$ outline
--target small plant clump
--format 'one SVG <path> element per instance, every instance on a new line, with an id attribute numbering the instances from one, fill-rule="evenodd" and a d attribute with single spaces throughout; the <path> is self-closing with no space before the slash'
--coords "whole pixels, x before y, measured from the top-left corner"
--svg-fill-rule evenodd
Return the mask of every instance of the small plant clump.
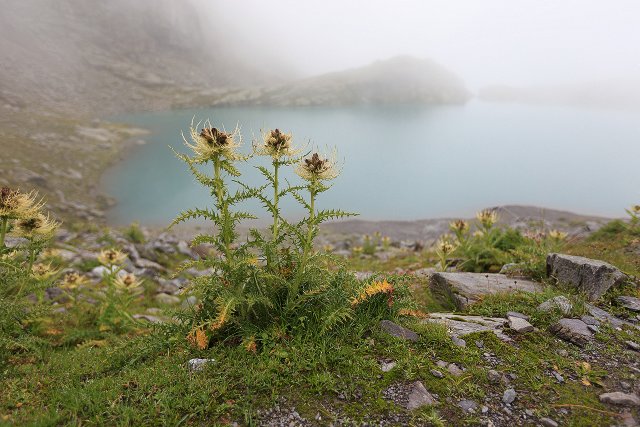
<path id="1" fill-rule="evenodd" d="M 210 189 L 213 200 L 212 208 L 188 209 L 178 216 L 171 225 L 197 218 L 208 220 L 214 225 L 211 232 L 201 234 L 193 240 L 192 245 L 212 244 L 220 255 L 187 262 L 181 268 L 212 268 L 215 273 L 193 279 L 188 289 L 199 297 L 199 302 L 189 315 L 183 315 L 183 324 L 188 327 L 187 342 L 199 349 L 205 349 L 213 342 L 228 340 L 236 341 L 252 352 L 260 348 L 260 343 L 275 336 L 336 333 L 339 326 L 358 324 L 361 328 L 380 318 L 397 316 L 400 309 L 413 310 L 406 286 L 400 281 L 362 284 L 343 268 L 331 270 L 326 267 L 329 254 L 315 249 L 314 241 L 322 222 L 354 215 L 341 210 L 318 209 L 318 196 L 330 189 L 329 182 L 338 177 L 340 173 L 335 151 L 328 156 L 315 152 L 300 157 L 300 149 L 294 147 L 292 134 L 275 129 L 263 133 L 261 140 L 253 142 L 253 155 L 238 154 L 242 141 L 239 129 L 229 132 L 212 127 L 207 121 L 201 129 L 192 123 L 190 129 L 190 140 L 183 138 L 192 155 L 175 153 L 187 165 L 199 183 Z M 256 218 L 252 214 L 235 209 L 238 204 L 249 199 L 259 200 L 271 217 L 269 234 L 252 229 L 245 241 L 240 241 L 236 227 L 240 221 Z M 262 186 L 252 187 L 240 181 L 238 164 L 257 157 L 267 157 L 271 167 L 256 166 L 266 181 Z M 305 218 L 293 223 L 283 215 L 280 201 L 286 197 L 292 198 L 306 210 Z M 281 169 L 290 166 L 303 181 L 296 185 L 282 182 Z M 212 169 L 211 176 L 201 171 L 206 165 Z M 231 191 L 231 183 L 237 188 Z"/>
<path id="2" fill-rule="evenodd" d="M 37 256 L 46 249 L 59 224 L 43 211 L 44 204 L 34 192 L 26 193 L 3 186 L 0 190 L 0 366 L 6 362 L 8 356 L 17 348 L 25 348 L 32 337 L 29 326 L 31 321 L 39 317 L 45 308 L 43 303 L 45 289 L 56 279 L 58 271 L 49 263 L 36 263 Z M 26 301 L 24 297 L 31 294 L 35 295 L 35 301 Z M 15 238 L 9 245 L 7 241 L 9 236 Z"/>
<path id="3" fill-rule="evenodd" d="M 455 263 L 455 268 L 462 271 L 479 272 L 497 272 L 506 264 L 512 263 L 517 264 L 519 273 L 537 279 L 544 279 L 546 268 L 546 255 L 551 252 L 557 252 L 563 247 L 568 237 L 567 233 L 557 230 L 529 230 L 523 233 L 513 228 L 496 225 L 499 218 L 497 212 L 490 210 L 484 210 L 477 213 L 476 218 L 475 231 L 471 233 L 471 224 L 463 220 L 457 220 L 450 223 L 449 227 L 454 236 L 447 234 L 442 236 L 436 245 L 435 252 L 437 256 L 439 270 L 444 271 Z"/>

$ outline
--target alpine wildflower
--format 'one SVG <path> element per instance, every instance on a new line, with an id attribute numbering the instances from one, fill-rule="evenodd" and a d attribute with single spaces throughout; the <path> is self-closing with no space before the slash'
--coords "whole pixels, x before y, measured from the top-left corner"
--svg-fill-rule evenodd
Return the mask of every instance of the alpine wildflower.
<path id="1" fill-rule="evenodd" d="M 70 272 L 64 276 L 60 285 L 60 288 L 68 290 L 76 289 L 78 287 L 88 282 L 88 279 L 84 276 L 76 272 Z"/>
<path id="2" fill-rule="evenodd" d="M 118 277 L 114 280 L 114 284 L 117 289 L 119 289 L 131 292 L 136 292 L 141 291 L 140 287 L 142 282 L 132 273 L 128 273 L 123 275 L 118 275 Z"/>
<path id="3" fill-rule="evenodd" d="M 256 145 L 254 142 L 254 152 L 259 155 L 271 156 L 274 159 L 278 159 L 282 157 L 292 157 L 298 154 L 299 150 L 293 147 L 291 143 L 293 137 L 291 133 L 284 133 L 277 128 L 264 133 L 263 134 L 263 141 L 262 145 Z"/>
<path id="4" fill-rule="evenodd" d="M 553 230 L 549 231 L 548 236 L 552 239 L 557 241 L 561 241 L 566 239 L 568 237 L 568 233 L 557 230 Z"/>
<path id="5" fill-rule="evenodd" d="M 190 127 L 191 144 L 183 135 L 183 140 L 186 146 L 194 152 L 196 162 L 203 163 L 223 156 L 229 160 L 240 160 L 245 158 L 241 155 L 236 151 L 241 145 L 241 136 L 238 126 L 232 132 L 228 132 L 212 127 L 209 121 L 205 122 L 204 126 L 198 133 L 197 128 L 200 127 L 200 122 L 194 126 L 193 120 Z"/>
<path id="6" fill-rule="evenodd" d="M 41 213 L 37 213 L 36 215 L 17 220 L 15 224 L 15 233 L 21 237 L 27 238 L 29 240 L 46 240 L 52 237 L 59 225 L 59 223 L 52 219 L 47 215 Z"/>
<path id="7" fill-rule="evenodd" d="M 48 279 L 57 273 L 56 269 L 52 268 L 51 264 L 37 263 L 32 266 L 31 271 L 32 275 L 36 280 L 43 281 Z"/>
<path id="8" fill-rule="evenodd" d="M 120 251 L 116 249 L 105 249 L 107 250 L 102 250 L 97 258 L 100 263 L 105 266 L 112 266 L 121 264 L 127 259 L 127 255 Z"/>
<path id="9" fill-rule="evenodd" d="M 351 304 L 352 306 L 356 306 L 368 300 L 375 295 L 380 294 L 387 294 L 391 296 L 394 290 L 394 286 L 386 281 L 377 281 L 373 282 L 364 288 L 357 296 L 352 299 Z"/>
<path id="10" fill-rule="evenodd" d="M 336 155 L 335 149 L 331 156 L 332 157 L 323 157 L 318 153 L 313 153 L 310 157 L 304 158 L 299 162 L 295 170 L 296 174 L 305 180 L 311 182 L 326 181 L 334 179 L 341 174 L 337 166 Z"/>
<path id="11" fill-rule="evenodd" d="M 476 214 L 476 218 L 485 229 L 489 229 L 496 223 L 498 219 L 498 215 L 496 211 L 491 209 L 486 209 L 481 211 Z"/>

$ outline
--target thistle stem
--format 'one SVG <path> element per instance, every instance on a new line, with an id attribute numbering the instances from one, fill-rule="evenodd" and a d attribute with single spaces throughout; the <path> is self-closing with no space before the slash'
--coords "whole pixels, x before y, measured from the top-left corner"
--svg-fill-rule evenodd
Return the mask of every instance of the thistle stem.
<path id="1" fill-rule="evenodd" d="M 308 259 L 309 254 L 312 248 L 312 243 L 315 226 L 315 200 L 317 193 L 315 182 L 311 182 L 309 186 L 310 197 L 309 212 L 308 227 L 306 239 L 304 243 L 303 250 L 302 259 L 289 295 L 289 302 L 291 302 L 293 297 L 297 296 L 299 291 L 299 287 Z"/>
<path id="2" fill-rule="evenodd" d="M 273 242 L 277 241 L 278 235 L 278 222 L 279 212 L 278 208 L 279 198 L 279 169 L 280 163 L 278 159 L 273 160 L 274 172 L 274 197 L 273 228 L 272 234 Z"/>
<path id="3" fill-rule="evenodd" d="M 4 247 L 5 237 L 8 224 L 8 219 L 7 217 L 3 217 L 0 221 L 0 249 Z"/>
<path id="4" fill-rule="evenodd" d="M 228 227 L 228 209 L 223 190 L 223 183 L 221 179 L 220 161 L 219 156 L 213 159 L 214 167 L 214 175 L 216 184 L 216 196 L 218 204 L 222 210 L 222 222 L 221 231 L 224 244 L 226 261 L 231 262 L 230 238 Z"/>

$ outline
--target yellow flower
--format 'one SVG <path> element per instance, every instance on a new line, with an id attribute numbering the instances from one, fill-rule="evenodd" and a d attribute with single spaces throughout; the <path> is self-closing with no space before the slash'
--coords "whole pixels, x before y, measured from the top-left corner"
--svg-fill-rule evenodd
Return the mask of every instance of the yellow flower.
<path id="1" fill-rule="evenodd" d="M 188 142 L 183 134 L 183 140 L 186 146 L 194 152 L 196 161 L 202 163 L 209 161 L 220 156 L 224 157 L 230 160 L 239 160 L 245 158 L 235 151 L 241 146 L 241 136 L 238 128 L 236 127 L 233 132 L 228 132 L 212 127 L 209 121 L 205 122 L 204 126 L 199 133 L 197 130 L 201 123 L 200 122 L 194 126 L 193 119 L 189 130 L 192 143 Z"/>
<path id="2" fill-rule="evenodd" d="M 336 156 L 335 149 L 330 157 L 323 157 L 319 154 L 315 153 L 309 157 L 302 159 L 294 171 L 303 179 L 309 181 L 331 180 L 336 178 L 340 172 L 337 167 Z"/>
<path id="3" fill-rule="evenodd" d="M 16 221 L 15 226 L 15 233 L 22 237 L 32 240 L 35 239 L 48 239 L 54 236 L 55 231 L 60 224 L 42 213 L 38 213 L 34 216 L 26 217 Z"/>
<path id="4" fill-rule="evenodd" d="M 118 275 L 114 282 L 115 286 L 120 289 L 130 291 L 138 291 L 140 286 L 142 282 L 133 274 L 129 273 L 122 275 Z"/>
<path id="5" fill-rule="evenodd" d="M 444 255 L 445 255 L 449 254 L 455 250 L 455 246 L 451 241 L 451 237 L 448 235 L 443 235 L 438 241 L 436 250 L 440 253 Z"/>
<path id="6" fill-rule="evenodd" d="M 398 315 L 403 316 L 421 318 L 426 318 L 428 315 L 426 313 L 419 310 L 407 309 L 400 309 L 398 313 Z"/>
<path id="7" fill-rule="evenodd" d="M 264 133 L 263 134 L 263 143 L 260 147 L 254 144 L 254 150 L 256 154 L 270 156 L 275 159 L 286 156 L 287 157 L 291 157 L 298 154 L 299 150 L 292 147 L 291 143 L 292 137 L 292 133 L 283 133 L 277 128 Z"/>
<path id="8" fill-rule="evenodd" d="M 208 338 L 204 329 L 202 328 L 198 328 L 192 331 L 186 336 L 187 340 L 192 346 L 196 347 L 201 350 L 207 349 L 208 345 Z"/>
<path id="9" fill-rule="evenodd" d="M 365 287 L 359 294 L 359 295 L 353 298 L 351 302 L 351 306 L 355 306 L 367 300 L 373 296 L 377 294 L 389 294 L 393 293 L 394 289 L 393 285 L 390 284 L 385 280 L 381 282 L 380 281 L 374 282 Z"/>
<path id="10" fill-rule="evenodd" d="M 43 202 L 39 200 L 36 192 L 25 193 L 5 187 L 0 188 L 0 217 L 16 219 L 22 219 L 36 216 L 38 212 L 43 206 Z"/>
<path id="11" fill-rule="evenodd" d="M 486 209 L 477 213 L 476 216 L 477 220 L 480 222 L 482 226 L 486 228 L 490 228 L 496 223 L 498 219 L 498 215 L 496 211 L 490 209 Z"/>
<path id="12" fill-rule="evenodd" d="M 117 265 L 121 264 L 127 259 L 127 255 L 118 250 L 114 249 L 107 249 L 101 251 L 97 259 L 102 264 L 106 266 Z"/>
<path id="13" fill-rule="evenodd" d="M 32 266 L 32 274 L 35 279 L 40 280 L 45 280 L 49 278 L 54 275 L 58 271 L 52 268 L 51 264 L 37 263 Z"/>
<path id="14" fill-rule="evenodd" d="M 61 288 L 69 290 L 74 289 L 88 282 L 87 278 L 75 272 L 70 272 L 65 275 L 60 285 L 60 289 Z"/>
<path id="15" fill-rule="evenodd" d="M 257 351 L 257 345 L 255 339 L 253 336 L 246 340 L 245 341 L 244 346 L 247 351 L 255 354 Z"/>
<path id="16" fill-rule="evenodd" d="M 469 231 L 470 227 L 468 222 L 463 220 L 456 220 L 452 222 L 449 225 L 450 230 L 457 234 L 459 234 L 463 235 L 467 233 Z"/>
<path id="17" fill-rule="evenodd" d="M 568 234 L 569 233 L 558 231 L 560 230 L 551 230 L 548 234 L 551 239 L 558 240 L 563 240 L 567 238 Z"/>

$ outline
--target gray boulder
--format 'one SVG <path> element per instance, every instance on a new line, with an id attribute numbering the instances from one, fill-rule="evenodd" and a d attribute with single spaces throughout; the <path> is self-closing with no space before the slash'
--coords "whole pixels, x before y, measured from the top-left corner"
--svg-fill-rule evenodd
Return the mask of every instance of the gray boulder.
<path id="1" fill-rule="evenodd" d="M 547 256 L 547 275 L 554 278 L 559 282 L 570 285 L 585 293 L 591 301 L 598 300 L 609 288 L 621 285 L 627 280 L 627 276 L 611 264 L 602 261 L 576 256 L 553 253 Z"/>
<path id="2" fill-rule="evenodd" d="M 415 342 L 418 341 L 419 337 L 415 332 L 394 323 L 388 320 L 383 320 L 380 322 L 380 326 L 383 331 L 395 337 Z"/>
<path id="3" fill-rule="evenodd" d="M 563 314 L 567 315 L 572 311 L 573 306 L 569 299 L 564 296 L 557 296 L 542 303 L 538 306 L 538 310 L 546 312 L 556 309 L 560 310 Z"/>
<path id="4" fill-rule="evenodd" d="M 519 333 L 523 333 L 532 332 L 534 328 L 528 321 L 524 319 L 519 317 L 509 316 L 508 319 L 509 327 L 513 330 Z"/>
<path id="5" fill-rule="evenodd" d="M 430 313 L 428 318 L 424 319 L 422 323 L 434 323 L 446 326 L 449 332 L 452 337 L 461 338 L 471 333 L 488 331 L 493 332 L 499 338 L 504 341 L 512 341 L 509 337 L 503 333 L 504 324 L 508 319 L 478 316 L 462 315 L 454 313 Z"/>
<path id="6" fill-rule="evenodd" d="M 429 286 L 436 297 L 444 301 L 453 302 L 457 309 L 462 310 L 468 305 L 478 301 L 485 295 L 518 291 L 533 292 L 540 292 L 543 288 L 541 284 L 529 280 L 509 278 L 508 276 L 501 274 L 467 273 L 453 273 L 439 272 L 431 275 L 429 282 Z"/>
<path id="7" fill-rule="evenodd" d="M 550 326 L 550 331 L 557 336 L 562 339 L 582 347 L 593 338 L 593 334 L 586 323 L 579 319 L 571 319 L 565 318 Z"/>

